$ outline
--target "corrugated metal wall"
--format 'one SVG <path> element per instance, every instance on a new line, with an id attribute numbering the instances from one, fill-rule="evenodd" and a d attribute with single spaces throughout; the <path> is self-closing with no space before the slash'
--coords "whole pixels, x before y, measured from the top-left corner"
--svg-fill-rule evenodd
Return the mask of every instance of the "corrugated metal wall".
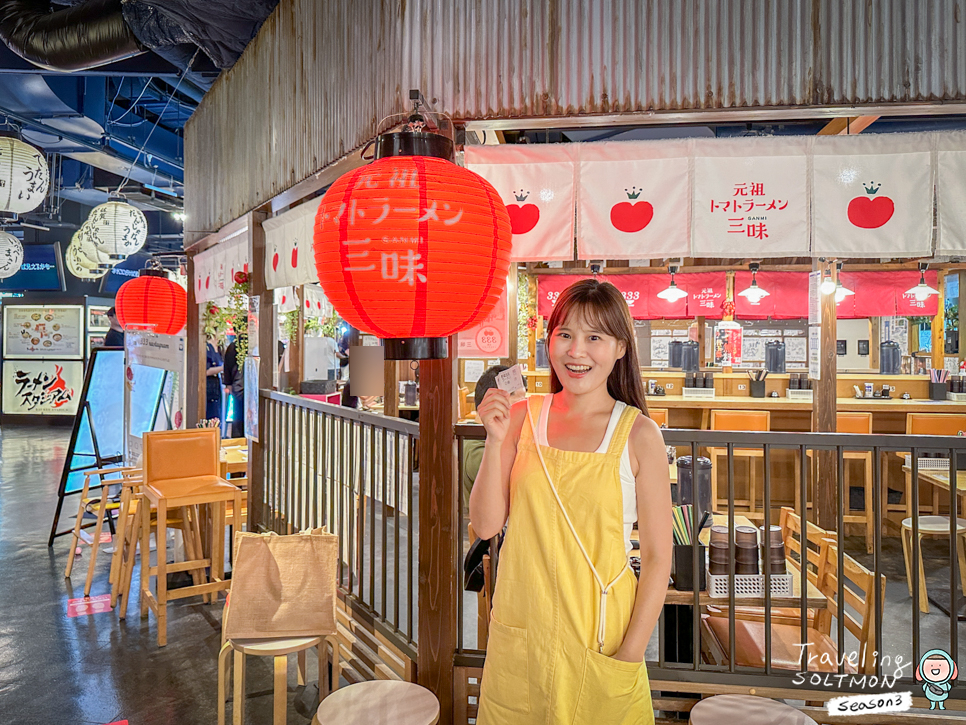
<path id="1" fill-rule="evenodd" d="M 461 120 L 706 109 L 746 109 L 766 107 L 966 101 L 966 0 L 425 0 L 283 0 L 239 62 L 216 83 L 190 121 L 186 131 L 186 208 L 190 232 L 209 232 L 272 198 L 371 138 L 381 118 L 407 108 L 407 89 L 418 87 L 443 110 Z"/>

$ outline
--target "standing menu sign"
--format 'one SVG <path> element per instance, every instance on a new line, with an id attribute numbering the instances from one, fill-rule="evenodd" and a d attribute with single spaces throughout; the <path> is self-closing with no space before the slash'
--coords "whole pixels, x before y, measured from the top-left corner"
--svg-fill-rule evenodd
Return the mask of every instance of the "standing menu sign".
<path id="1" fill-rule="evenodd" d="M 8 305 L 3 305 L 3 354 L 5 358 L 37 358 L 82 359 L 84 355 L 84 307 L 77 306 Z"/>

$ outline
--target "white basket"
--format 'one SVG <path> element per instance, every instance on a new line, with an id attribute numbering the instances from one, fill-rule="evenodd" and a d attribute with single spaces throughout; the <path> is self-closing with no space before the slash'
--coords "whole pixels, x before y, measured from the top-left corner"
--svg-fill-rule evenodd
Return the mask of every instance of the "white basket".
<path id="1" fill-rule="evenodd" d="M 786 389 L 786 398 L 811 402 L 813 398 L 813 389 L 790 389 Z"/>
<path id="2" fill-rule="evenodd" d="M 946 392 L 946 401 L 962 402 L 966 402 L 966 393 L 962 393 Z"/>
<path id="3" fill-rule="evenodd" d="M 918 466 L 919 470 L 941 470 L 948 471 L 949 467 L 949 458 L 918 458 Z M 905 466 L 911 468 L 911 455 L 905 455 Z"/>
<path id="4" fill-rule="evenodd" d="M 684 398 L 696 398 L 707 399 L 715 397 L 715 388 L 682 388 L 682 394 Z"/>
<path id="5" fill-rule="evenodd" d="M 764 599 L 764 574 L 756 575 L 735 575 L 735 599 L 747 598 Z M 793 575 L 787 572 L 783 575 L 773 574 L 770 579 L 771 585 L 771 593 L 773 597 L 793 597 Z M 711 598 L 722 599 L 729 599 L 729 575 L 713 575 L 708 572 L 708 590 Z"/>

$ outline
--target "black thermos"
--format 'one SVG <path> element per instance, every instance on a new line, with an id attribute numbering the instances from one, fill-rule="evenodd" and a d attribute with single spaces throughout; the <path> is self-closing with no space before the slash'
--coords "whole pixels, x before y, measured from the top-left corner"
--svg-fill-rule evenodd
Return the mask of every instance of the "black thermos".
<path id="1" fill-rule="evenodd" d="M 785 373 L 785 343 L 781 341 L 773 341 L 766 342 L 765 351 L 765 357 L 766 369 L 769 373 L 776 374 L 781 374 Z"/>
<path id="2" fill-rule="evenodd" d="M 880 366 L 879 373 L 883 375 L 899 375 L 901 367 L 901 351 L 898 343 L 893 341 L 885 341 L 880 343 Z"/>

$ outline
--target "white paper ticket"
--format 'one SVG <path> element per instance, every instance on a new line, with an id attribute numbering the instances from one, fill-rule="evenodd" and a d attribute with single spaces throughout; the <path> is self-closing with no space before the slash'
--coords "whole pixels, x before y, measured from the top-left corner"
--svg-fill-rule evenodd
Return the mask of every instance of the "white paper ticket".
<path id="1" fill-rule="evenodd" d="M 496 381 L 498 388 L 512 394 L 514 392 L 525 388 L 521 365 L 517 364 L 497 374 Z"/>

